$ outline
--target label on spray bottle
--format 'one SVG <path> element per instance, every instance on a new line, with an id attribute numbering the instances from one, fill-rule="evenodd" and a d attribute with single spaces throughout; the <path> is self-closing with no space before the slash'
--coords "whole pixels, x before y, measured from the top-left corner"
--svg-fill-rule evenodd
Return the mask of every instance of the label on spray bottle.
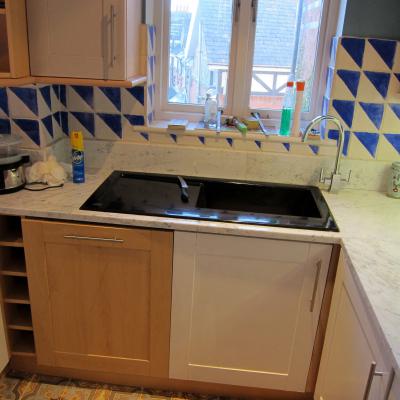
<path id="1" fill-rule="evenodd" d="M 85 182 L 84 154 L 83 139 L 82 132 L 78 131 L 73 131 L 71 134 L 72 158 L 73 183 L 81 183 Z"/>

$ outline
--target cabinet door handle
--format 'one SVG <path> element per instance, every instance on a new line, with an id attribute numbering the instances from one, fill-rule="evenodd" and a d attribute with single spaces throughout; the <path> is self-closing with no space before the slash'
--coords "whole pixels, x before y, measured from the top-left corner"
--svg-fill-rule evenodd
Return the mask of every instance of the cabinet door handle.
<path id="1" fill-rule="evenodd" d="M 124 241 L 123 239 L 119 239 L 115 237 L 113 238 L 92 237 L 87 236 L 69 235 L 64 235 L 64 238 L 67 239 L 81 240 L 98 241 L 106 242 L 123 243 Z"/>
<path id="2" fill-rule="evenodd" d="M 116 61 L 115 44 L 115 32 L 116 18 L 117 16 L 114 5 L 111 5 L 110 10 L 110 30 L 111 36 L 110 40 L 111 40 L 110 46 L 111 52 L 111 64 L 112 68 L 114 66 Z"/>
<path id="3" fill-rule="evenodd" d="M 376 362 L 372 362 L 371 364 L 369 373 L 367 381 L 363 398 L 363 400 L 368 400 L 369 398 L 370 393 L 373 381 L 373 378 L 376 376 L 383 376 L 384 374 L 384 372 L 380 372 L 376 371 Z"/>
<path id="4" fill-rule="evenodd" d="M 313 289 L 312 297 L 310 303 L 310 312 L 312 313 L 314 310 L 315 303 L 318 286 L 319 278 L 321 270 L 322 265 L 322 261 L 320 259 L 316 264 L 316 271 Z"/>

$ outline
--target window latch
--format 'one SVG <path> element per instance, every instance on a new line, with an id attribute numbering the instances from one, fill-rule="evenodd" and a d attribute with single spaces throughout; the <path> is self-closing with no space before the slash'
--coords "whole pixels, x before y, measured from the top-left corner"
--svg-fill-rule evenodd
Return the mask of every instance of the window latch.
<path id="1" fill-rule="evenodd" d="M 255 23 L 256 23 L 257 18 L 258 4 L 258 0 L 252 0 L 251 4 L 252 10 L 252 22 Z"/>
<path id="2" fill-rule="evenodd" d="M 239 20 L 240 11 L 241 5 L 241 0 L 235 0 L 234 5 L 234 22 L 238 22 Z"/>

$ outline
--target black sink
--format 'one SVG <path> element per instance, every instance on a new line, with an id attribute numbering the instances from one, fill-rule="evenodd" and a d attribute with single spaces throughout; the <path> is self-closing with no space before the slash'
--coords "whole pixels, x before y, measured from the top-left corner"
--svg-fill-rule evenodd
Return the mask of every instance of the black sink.
<path id="1" fill-rule="evenodd" d="M 214 182 L 205 182 L 201 187 L 200 194 L 196 205 L 200 208 L 216 209 L 230 211 L 249 213 L 272 214 L 278 215 L 293 216 L 316 218 L 321 218 L 321 214 L 315 201 L 311 190 L 308 188 L 278 185 L 267 185 L 225 182 L 212 181 Z"/>
<path id="2" fill-rule="evenodd" d="M 241 223 L 309 229 L 338 231 L 336 224 L 318 187 L 264 183 L 251 183 L 247 182 L 187 177 L 183 177 L 188 186 L 188 202 L 183 195 L 178 176 L 168 175 L 136 173 L 118 171 L 114 171 L 80 208 L 84 210 L 158 216 Z"/>

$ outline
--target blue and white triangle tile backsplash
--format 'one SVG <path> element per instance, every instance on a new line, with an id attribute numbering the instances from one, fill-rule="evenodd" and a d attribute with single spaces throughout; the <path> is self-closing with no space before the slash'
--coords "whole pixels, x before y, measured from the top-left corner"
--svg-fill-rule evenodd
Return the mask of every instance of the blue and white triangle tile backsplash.
<path id="1" fill-rule="evenodd" d="M 335 71 L 331 80 L 332 84 L 326 90 L 323 110 L 339 118 L 347 132 L 344 155 L 352 159 L 393 161 L 400 159 L 400 59 L 400 41 L 368 38 L 340 37 L 334 39 L 332 48 L 337 50 L 332 52 L 331 68 L 333 64 Z M 328 77 L 333 74 L 330 67 L 327 72 Z"/>

